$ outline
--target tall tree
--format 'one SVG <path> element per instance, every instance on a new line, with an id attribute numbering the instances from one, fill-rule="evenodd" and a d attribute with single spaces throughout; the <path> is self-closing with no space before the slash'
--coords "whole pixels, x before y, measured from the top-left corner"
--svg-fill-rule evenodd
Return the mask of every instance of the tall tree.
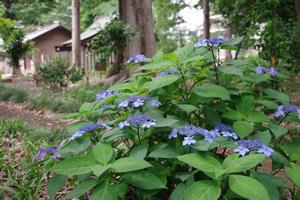
<path id="1" fill-rule="evenodd" d="M 204 19 L 203 28 L 203 32 L 204 38 L 209 39 L 210 37 L 210 4 L 209 0 L 203 0 L 202 4 Z"/>
<path id="2" fill-rule="evenodd" d="M 150 57 L 154 55 L 156 47 L 156 43 L 154 33 L 154 27 L 152 9 L 152 0 L 142 0 L 144 1 L 134 0 L 129 1 L 127 0 L 119 0 L 120 19 L 129 25 L 134 32 L 136 33 L 127 49 L 126 50 L 124 56 L 126 58 L 130 57 L 138 53 L 140 53 Z"/>
<path id="3" fill-rule="evenodd" d="M 80 66 L 80 11 L 79 13 L 80 7 L 80 1 L 78 0 L 72 0 L 72 65 L 73 67 L 77 67 Z"/>

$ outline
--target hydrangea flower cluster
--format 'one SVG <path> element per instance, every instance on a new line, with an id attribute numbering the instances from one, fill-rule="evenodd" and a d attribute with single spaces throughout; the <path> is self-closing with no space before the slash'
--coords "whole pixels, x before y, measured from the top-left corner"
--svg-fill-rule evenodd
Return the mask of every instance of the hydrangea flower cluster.
<path id="1" fill-rule="evenodd" d="M 217 38 L 208 39 L 204 39 L 199 41 L 195 44 L 195 48 L 200 48 L 206 46 L 213 47 L 217 47 L 221 45 L 225 41 L 224 37 L 215 37 Z"/>
<path id="2" fill-rule="evenodd" d="M 131 109 L 138 108 L 142 106 L 147 102 L 149 102 L 152 107 L 158 107 L 162 104 L 157 100 L 150 98 L 152 97 L 142 96 L 135 96 L 131 97 L 122 102 L 118 105 L 118 108 L 123 109 L 127 109 L 125 108 Z"/>
<path id="3" fill-rule="evenodd" d="M 96 94 L 96 100 L 102 100 L 108 97 L 118 93 L 118 91 L 109 89 L 104 91 L 103 91 L 100 93 Z"/>
<path id="4" fill-rule="evenodd" d="M 272 76 L 273 76 L 273 77 L 277 75 L 277 71 L 276 68 L 272 67 L 268 68 L 266 68 L 262 66 L 257 66 L 255 70 L 256 74 L 262 74 L 267 73 Z"/>
<path id="5" fill-rule="evenodd" d="M 96 122 L 88 125 L 86 125 L 84 126 L 74 133 L 69 139 L 69 141 L 74 140 L 79 137 L 80 137 L 86 133 L 91 132 L 97 131 L 99 129 L 104 129 L 104 128 L 106 129 L 111 128 L 105 124 L 97 122 Z"/>
<path id="6" fill-rule="evenodd" d="M 158 74 L 157 74 L 156 78 L 157 76 L 157 78 L 166 76 L 171 75 L 178 75 L 179 74 L 177 70 L 167 70 L 165 71 Z"/>
<path id="7" fill-rule="evenodd" d="M 177 138 L 179 134 L 180 135 L 184 136 L 184 139 L 182 143 L 184 145 L 191 145 L 195 143 L 196 143 L 196 141 L 193 137 L 197 135 L 201 135 L 205 138 L 203 139 L 207 141 L 211 144 L 215 138 L 219 136 L 228 137 L 235 139 L 239 138 L 238 137 L 231 127 L 228 126 L 223 124 L 217 124 L 213 130 L 209 131 L 200 127 L 198 127 L 194 125 L 187 125 L 181 128 L 173 128 L 169 136 L 169 139 L 173 138 Z"/>
<path id="8" fill-rule="evenodd" d="M 278 106 L 278 107 L 275 113 L 274 112 L 275 117 L 280 118 L 278 117 L 283 117 L 287 114 L 289 113 L 293 113 L 293 112 L 298 114 L 298 118 L 300 119 L 300 107 L 293 105 L 282 105 Z"/>
<path id="9" fill-rule="evenodd" d="M 137 63 L 141 62 L 142 61 L 146 58 L 145 56 L 141 54 L 138 54 L 128 59 L 128 62 L 127 60 L 126 64 Z"/>
<path id="10" fill-rule="evenodd" d="M 33 160 L 34 159 L 38 158 L 41 161 L 45 160 L 45 158 L 47 155 L 51 155 L 51 159 L 52 158 L 56 159 L 61 157 L 60 154 L 57 152 L 57 148 L 58 150 L 59 146 L 51 146 L 51 147 L 39 149 L 37 153 L 33 156 Z"/>
<path id="11" fill-rule="evenodd" d="M 126 127 L 132 126 L 132 125 L 141 127 L 142 128 L 149 128 L 155 125 L 156 125 L 156 120 L 152 119 L 146 115 L 142 114 L 138 115 L 134 115 L 130 117 L 126 120 L 124 121 L 119 123 L 119 128 L 122 129 Z"/>
<path id="12" fill-rule="evenodd" d="M 269 147 L 261 142 L 262 141 L 256 140 L 241 140 L 236 142 L 237 145 L 240 145 L 234 149 L 234 152 L 236 152 L 240 154 L 242 156 L 244 156 L 251 151 L 255 151 L 258 153 L 264 154 L 266 157 L 270 157 L 271 156 L 273 151 L 275 151 L 270 147 Z"/>

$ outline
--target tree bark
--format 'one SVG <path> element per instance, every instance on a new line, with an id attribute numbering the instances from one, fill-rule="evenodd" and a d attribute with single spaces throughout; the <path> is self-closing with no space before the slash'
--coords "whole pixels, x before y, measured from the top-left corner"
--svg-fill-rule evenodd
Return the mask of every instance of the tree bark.
<path id="1" fill-rule="evenodd" d="M 231 24 L 227 24 L 226 31 L 226 39 L 231 40 L 232 38 L 232 26 Z M 225 58 L 226 60 L 230 60 L 232 59 L 232 55 L 230 50 L 226 50 L 225 53 Z"/>
<path id="2" fill-rule="evenodd" d="M 154 32 L 154 27 L 152 9 L 152 0 L 142 0 L 144 1 L 136 0 L 119 0 L 120 9 L 120 19 L 129 25 L 135 34 L 130 43 L 125 51 L 124 55 L 125 59 L 126 59 L 139 53 L 143 54 L 148 57 L 153 56 L 155 52 L 156 44 Z"/>
<path id="3" fill-rule="evenodd" d="M 203 9 L 204 19 L 203 30 L 203 34 L 205 39 L 209 39 L 210 37 L 210 13 L 209 0 L 203 0 L 203 7 L 202 5 Z"/>
<path id="4" fill-rule="evenodd" d="M 80 51 L 80 14 L 79 7 L 80 9 L 80 4 L 79 0 L 72 0 L 72 67 L 80 67 L 80 58 L 81 60 Z"/>

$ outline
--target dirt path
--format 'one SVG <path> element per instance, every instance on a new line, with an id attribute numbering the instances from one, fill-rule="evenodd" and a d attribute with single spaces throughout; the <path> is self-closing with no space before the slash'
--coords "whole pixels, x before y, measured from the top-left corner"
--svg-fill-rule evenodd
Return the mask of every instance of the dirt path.
<path id="1" fill-rule="evenodd" d="M 8 102 L 0 102 L 0 118 L 16 119 L 20 119 L 31 124 L 52 129 L 59 128 L 63 128 L 68 124 L 73 121 L 71 120 L 63 120 L 59 118 L 59 115 L 49 111 L 42 111 L 30 110 L 23 104 L 15 104 Z"/>

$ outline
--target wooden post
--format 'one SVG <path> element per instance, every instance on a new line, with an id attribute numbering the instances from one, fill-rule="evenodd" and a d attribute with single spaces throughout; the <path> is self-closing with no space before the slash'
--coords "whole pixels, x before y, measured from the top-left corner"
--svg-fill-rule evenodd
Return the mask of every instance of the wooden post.
<path id="1" fill-rule="evenodd" d="M 80 9 L 80 4 L 79 0 L 72 0 L 72 67 L 80 67 L 80 56 L 81 58 L 80 51 L 80 12 L 79 7 Z"/>

